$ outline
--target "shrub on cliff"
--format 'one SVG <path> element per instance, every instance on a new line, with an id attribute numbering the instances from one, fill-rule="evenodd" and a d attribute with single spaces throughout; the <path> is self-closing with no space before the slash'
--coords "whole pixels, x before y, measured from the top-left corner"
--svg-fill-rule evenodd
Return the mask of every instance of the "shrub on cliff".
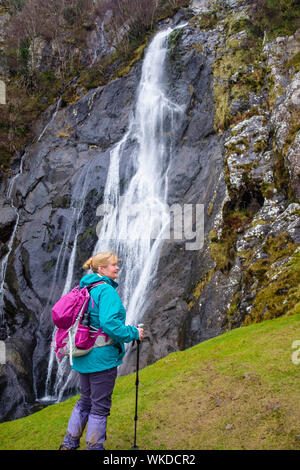
<path id="1" fill-rule="evenodd" d="M 7 105 L 0 117 L 0 170 L 8 170 L 11 156 L 25 144 L 30 136 L 31 125 L 43 110 L 47 108 L 71 79 L 90 67 L 92 62 L 96 61 L 97 65 L 96 75 L 108 81 L 110 76 L 116 72 L 111 67 L 112 61 L 124 66 L 124 61 L 131 62 L 133 51 L 144 39 L 146 33 L 152 30 L 154 25 L 160 18 L 170 16 L 180 7 L 189 3 L 187 0 L 119 0 L 13 0 L 2 7 L 10 16 L 6 30 L 4 48 L 4 58 L 7 87 Z M 106 41 L 110 47 L 109 60 L 107 54 L 98 61 L 96 57 L 90 57 L 89 44 L 93 30 L 97 31 L 100 24 L 104 29 Z M 100 85 L 94 80 L 88 80 L 94 86 Z M 30 113 L 24 112 L 29 105 Z"/>

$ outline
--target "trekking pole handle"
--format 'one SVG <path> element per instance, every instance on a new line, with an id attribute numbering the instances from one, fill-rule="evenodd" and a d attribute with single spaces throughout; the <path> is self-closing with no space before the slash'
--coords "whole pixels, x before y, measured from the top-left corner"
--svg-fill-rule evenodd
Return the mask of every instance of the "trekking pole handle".
<path id="1" fill-rule="evenodd" d="M 143 328 L 144 326 L 144 324 L 143 323 L 139 323 L 137 326 L 137 328 Z M 137 341 L 140 342 L 140 340 Z"/>

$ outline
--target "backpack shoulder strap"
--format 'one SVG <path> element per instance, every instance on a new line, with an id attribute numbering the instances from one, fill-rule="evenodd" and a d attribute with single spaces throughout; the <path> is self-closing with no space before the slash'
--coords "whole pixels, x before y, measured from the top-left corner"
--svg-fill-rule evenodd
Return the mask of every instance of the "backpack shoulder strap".
<path id="1" fill-rule="evenodd" d="M 90 293 L 90 289 L 91 290 L 95 287 L 101 284 L 108 284 L 104 281 L 99 281 L 99 282 L 92 284 L 91 285 L 87 287 L 87 288 Z"/>
<path id="2" fill-rule="evenodd" d="M 92 305 L 93 305 L 93 301 L 94 301 L 90 293 L 91 290 L 99 285 L 104 284 L 108 284 L 104 281 L 99 281 L 99 282 L 92 284 L 91 285 L 87 287 L 89 293 L 92 301 Z"/>

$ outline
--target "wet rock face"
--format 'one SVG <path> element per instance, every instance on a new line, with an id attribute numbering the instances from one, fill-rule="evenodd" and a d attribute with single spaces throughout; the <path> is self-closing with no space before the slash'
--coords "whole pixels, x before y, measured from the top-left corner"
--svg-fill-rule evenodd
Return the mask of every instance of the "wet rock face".
<path id="1" fill-rule="evenodd" d="M 277 149 L 285 155 L 285 162 L 289 172 L 290 182 L 291 186 L 296 198 L 299 200 L 300 196 L 300 160 L 299 156 L 300 152 L 300 136 L 299 131 L 295 133 L 295 122 L 300 118 L 298 118 L 300 110 L 300 71 L 294 75 L 291 81 L 287 84 L 285 92 L 278 100 L 278 105 L 275 107 L 271 117 L 271 122 L 275 131 L 275 140 Z M 287 141 L 291 145 L 287 146 Z"/>
<path id="2" fill-rule="evenodd" d="M 13 338 L 6 342 L 6 350 L 7 364 L 0 364 L 0 382 L 1 400 L 0 411 L 2 420 L 16 419 L 24 416 L 30 413 L 31 407 L 35 400 L 34 391 L 32 385 L 33 381 L 32 372 L 32 363 L 31 359 L 35 343 L 29 337 L 29 342 L 22 338 Z"/>
<path id="3" fill-rule="evenodd" d="M 8 252 L 8 244 L 11 237 L 12 236 L 16 221 L 16 214 L 9 204 L 9 203 L 2 199 L 1 204 L 1 211 L 0 234 L 0 258 L 4 257 Z"/>
<path id="4" fill-rule="evenodd" d="M 204 204 L 204 245 L 199 249 L 187 250 L 187 240 L 166 241 L 162 249 L 156 277 L 145 298 L 145 337 L 141 349 L 141 368 L 173 351 L 185 348 L 240 325 L 258 311 L 263 302 L 255 304 L 258 295 L 266 289 L 265 279 L 270 265 L 279 280 L 283 268 L 281 264 L 291 260 L 299 242 L 299 204 L 295 201 L 299 194 L 299 134 L 295 134 L 291 122 L 298 105 L 293 97 L 297 96 L 299 76 L 284 73 L 278 63 L 283 43 L 293 51 L 298 38 L 264 46 L 270 53 L 268 58 L 274 85 L 272 105 L 266 106 L 268 76 L 260 94 L 252 90 L 230 102 L 230 112 L 235 121 L 224 131 L 216 130 L 219 108 L 217 86 L 224 85 L 227 79 L 216 73 L 216 59 L 228 50 L 228 44 L 245 41 L 247 33 L 241 31 L 227 38 L 223 19 L 212 28 L 204 29 L 195 17 L 185 28 L 171 36 L 165 78 L 170 99 L 185 110 L 173 124 L 175 131 L 170 140 L 173 149 L 169 169 L 168 204 Z M 36 396 L 41 397 L 45 391 L 52 330 L 51 307 L 60 295 L 68 277 L 68 266 L 75 240 L 77 244 L 73 268 L 73 285 L 82 275 L 81 265 L 91 255 L 97 240 L 97 208 L 102 202 L 112 146 L 120 140 L 126 131 L 134 104 L 141 71 L 141 63 L 134 66 L 128 75 L 89 92 L 69 107 L 55 106 L 36 126 L 39 131 L 35 143 L 27 147 L 22 156 L 22 171 L 15 179 L 10 198 L 6 198 L 9 181 L 1 185 L 0 255 L 3 259 L 9 253 L 4 286 L 4 305 L 5 323 L 1 330 L 1 339 L 7 343 L 7 363 L 0 366 L 1 419 L 12 419 L 28 413 Z M 129 160 L 135 146 L 128 141 L 127 155 L 120 167 L 121 192 L 134 171 Z M 135 366 L 136 354 L 132 349 L 121 373 L 131 372 Z M 236 86 L 241 79 L 241 71 L 239 67 L 226 86 Z M 277 156 L 282 151 L 289 178 L 281 179 L 282 160 Z M 287 180 L 296 198 L 292 202 L 284 187 Z M 209 8 L 209 2 L 196 2 L 206 12 Z M 236 5 L 233 0 L 226 5 L 235 12 Z M 14 232 L 16 219 L 18 223 L 10 249 L 8 244 Z M 283 255 L 278 260 L 273 253 L 277 250 Z M 268 318 L 268 306 L 263 306 L 264 316 Z M 176 23 L 183 16 L 182 12 L 176 15 Z M 171 126 L 166 121 L 166 133 Z M 267 265 L 259 265 L 265 258 Z"/>
<path id="5" fill-rule="evenodd" d="M 294 280 L 299 246 L 299 192 L 299 159 L 296 155 L 299 142 L 299 131 L 295 123 L 299 115 L 299 74 L 292 68 L 288 69 L 286 65 L 294 53 L 295 41 L 299 46 L 299 31 L 290 37 L 277 38 L 262 46 L 268 68 L 259 95 L 248 89 L 236 91 L 236 83 L 243 87 L 242 75 L 244 67 L 243 60 L 231 66 L 238 71 L 230 77 L 226 71 L 236 56 L 237 41 L 241 41 L 250 33 L 245 30 L 233 35 L 230 31 L 232 26 L 228 17 L 229 28 L 224 29 L 220 43 L 221 59 L 215 69 L 215 90 L 220 101 L 216 101 L 219 122 L 231 121 L 230 127 L 224 134 L 224 154 L 226 189 L 221 211 L 215 217 L 208 247 L 216 265 L 212 268 L 210 264 L 194 288 L 189 305 L 188 323 L 191 335 L 190 343 L 203 340 L 203 332 L 212 331 L 218 311 L 222 330 L 296 311 L 294 307 L 297 302 L 292 290 L 297 290 L 298 281 Z M 230 101 L 235 92 L 243 95 L 243 106 L 237 110 L 238 102 Z M 263 66 L 262 56 L 257 56 L 258 69 L 256 73 L 260 74 Z M 284 277 L 289 275 L 290 283 L 288 290 L 284 288 Z M 223 90 L 227 97 L 219 106 L 222 98 L 219 90 Z M 213 302 L 215 314 L 207 313 Z M 252 71 L 247 69 L 249 83 Z M 216 302 L 215 296 L 219 296 L 223 302 Z"/>
<path id="6" fill-rule="evenodd" d="M 7 394 L 4 419 L 16 417 L 16 404 L 21 400 L 15 395 L 9 396 L 9 384 L 20 377 L 19 387 L 28 402 L 32 401 L 35 393 L 39 398 L 45 391 L 50 343 L 53 328 L 50 315 L 51 307 L 61 293 L 66 280 L 69 260 L 76 234 L 77 248 L 74 266 L 74 282 L 82 276 L 81 266 L 90 255 L 97 241 L 96 228 L 98 221 L 96 214 L 97 208 L 103 200 L 103 194 L 112 146 L 121 139 L 127 129 L 130 114 L 133 108 L 142 64 L 137 64 L 126 77 L 113 81 L 106 86 L 90 91 L 75 104 L 67 108 L 59 108 L 36 143 L 25 149 L 21 174 L 15 180 L 12 195 L 12 207 L 8 207 L 6 227 L 9 228 L 9 220 L 18 213 L 18 226 L 9 259 L 5 283 L 5 325 L 10 347 L 6 366 L 7 382 L 5 389 Z M 190 47 L 197 40 L 207 41 L 207 33 L 194 33 L 193 28 L 188 27 L 177 39 L 177 50 L 168 59 L 166 80 L 169 86 L 169 94 L 173 101 L 187 110 L 176 122 L 176 134 L 172 136 L 173 156 L 169 169 L 170 173 L 169 203 L 205 203 L 212 195 L 222 172 L 222 156 L 219 136 L 213 135 L 213 97 L 211 83 L 213 52 L 199 53 Z M 145 314 L 151 324 L 152 347 L 143 353 L 144 363 L 152 362 L 172 350 L 178 349 L 178 340 L 184 348 L 184 336 L 181 331 L 182 318 L 187 314 L 187 306 L 184 297 L 193 265 L 194 253 L 185 251 L 184 244 L 166 243 L 162 257 L 155 286 L 149 292 L 149 311 Z M 121 162 L 120 177 L 124 184 L 131 175 L 130 165 L 125 161 Z M 23 345 L 24 356 L 18 355 L 18 362 L 13 359 L 18 353 L 14 340 Z M 26 413 L 26 409 L 18 407 L 18 413 Z M 129 142 L 127 155 L 131 155 L 132 150 Z M 206 90 L 206 98 L 202 100 L 203 90 Z M 29 372 L 21 379 L 24 370 Z M 128 370 L 132 367 L 128 360 Z"/>

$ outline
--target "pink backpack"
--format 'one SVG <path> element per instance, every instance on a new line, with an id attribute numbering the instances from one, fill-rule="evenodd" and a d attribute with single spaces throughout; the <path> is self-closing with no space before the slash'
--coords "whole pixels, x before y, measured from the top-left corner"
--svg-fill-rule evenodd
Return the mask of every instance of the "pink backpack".
<path id="1" fill-rule="evenodd" d="M 98 285 L 106 282 L 100 281 L 82 289 L 78 286 L 74 288 L 68 293 L 61 297 L 52 308 L 52 319 L 57 329 L 54 337 L 53 346 L 57 358 L 61 359 L 65 356 L 69 356 L 71 366 L 72 364 L 72 357 L 76 357 L 86 355 L 95 345 L 97 338 L 102 339 L 102 341 L 98 342 L 97 347 L 112 343 L 112 341 L 101 329 L 97 330 L 81 324 L 81 320 L 88 307 L 88 303 L 91 297 L 89 291 Z"/>

